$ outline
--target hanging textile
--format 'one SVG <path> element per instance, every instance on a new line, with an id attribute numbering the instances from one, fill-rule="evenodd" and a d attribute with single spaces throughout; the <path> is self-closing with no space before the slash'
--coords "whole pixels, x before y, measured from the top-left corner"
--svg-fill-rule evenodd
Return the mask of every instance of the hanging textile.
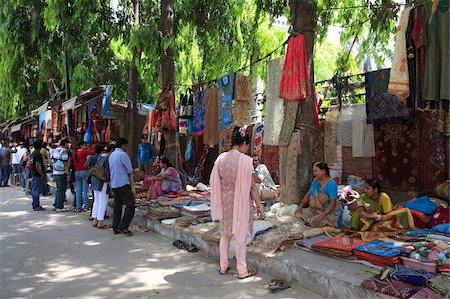
<path id="1" fill-rule="evenodd" d="M 184 119 L 180 118 L 179 121 L 179 134 L 182 135 L 187 135 L 189 132 L 189 123 L 188 119 Z"/>
<path id="2" fill-rule="evenodd" d="M 366 109 L 365 104 L 361 104 L 357 105 L 354 105 L 354 109 L 352 127 L 352 153 L 353 157 L 374 157 L 375 155 L 374 132 L 372 124 L 367 124 L 366 113 Z"/>
<path id="3" fill-rule="evenodd" d="M 195 98 L 193 116 L 193 135 L 195 136 L 202 135 L 204 132 L 204 128 L 206 99 L 206 94 L 204 91 L 200 91 L 196 93 L 195 94 Z"/>
<path id="4" fill-rule="evenodd" d="M 101 114 L 102 116 L 106 116 L 110 114 L 111 106 L 110 87 L 108 84 L 105 88 L 105 94 L 102 100 L 102 105 Z"/>
<path id="5" fill-rule="evenodd" d="M 298 101 L 285 101 L 284 104 L 284 111 L 283 116 L 284 114 L 282 126 L 280 131 L 278 144 L 281 146 L 286 146 L 289 144 L 292 134 L 294 130 L 297 116 L 298 108 L 299 104 Z"/>
<path id="6" fill-rule="evenodd" d="M 252 123 L 252 92 L 251 77 L 239 75 L 236 75 L 235 82 L 235 87 L 233 109 L 233 124 L 241 126 L 248 125 Z"/>
<path id="7" fill-rule="evenodd" d="M 265 120 L 266 128 L 264 132 L 263 141 L 264 145 L 278 145 L 284 114 L 284 101 L 278 97 L 278 94 L 280 83 L 284 58 L 284 56 L 276 59 L 272 60 L 267 63 L 267 81 L 265 95 L 266 95 L 265 112 Z"/>
<path id="8" fill-rule="evenodd" d="M 249 102 L 251 101 L 253 97 L 252 90 L 252 82 L 251 77 L 248 76 L 236 75 L 235 82 L 235 93 L 234 97 L 235 101 Z"/>
<path id="9" fill-rule="evenodd" d="M 383 70 L 365 73 L 366 99 L 366 103 L 367 123 L 372 124 L 387 122 L 405 119 L 411 119 L 413 115 L 413 109 L 408 109 L 405 103 L 397 100 L 395 96 L 386 92 L 390 75 L 390 69 L 383 69 Z"/>
<path id="10" fill-rule="evenodd" d="M 220 78 L 219 81 L 220 93 L 219 97 L 220 101 L 219 110 L 219 124 L 220 129 L 226 128 L 232 124 L 233 104 L 234 83 L 235 75 L 233 72 Z"/>
<path id="11" fill-rule="evenodd" d="M 262 157 L 261 162 L 266 165 L 275 183 L 279 184 L 279 172 L 280 164 L 279 147 L 275 146 L 263 145 Z"/>
<path id="12" fill-rule="evenodd" d="M 354 105 L 343 105 L 341 109 L 339 116 L 337 130 L 337 144 L 342 146 L 351 147 L 353 143 L 352 142 L 352 138 L 353 134 L 352 132 L 354 112 Z"/>
<path id="13" fill-rule="evenodd" d="M 446 158 L 444 129 L 445 125 L 445 114 L 444 110 L 428 110 L 426 111 L 417 112 L 420 125 L 420 152 L 421 174 L 421 190 L 431 190 L 437 186 L 441 182 L 445 181 L 446 177 L 445 162 Z"/>
<path id="14" fill-rule="evenodd" d="M 309 81 L 308 67 L 308 63 L 306 50 L 306 46 L 303 35 L 299 35 L 289 40 L 280 83 L 279 92 L 279 97 L 286 101 L 298 101 L 304 99 L 311 94 L 311 89 Z"/>
<path id="15" fill-rule="evenodd" d="M 409 87 L 409 77 L 407 56 L 406 41 L 406 31 L 408 26 L 410 13 L 413 7 L 406 7 L 402 12 L 400 18 L 396 40 L 394 55 L 392 63 L 392 67 L 389 80 L 388 91 L 390 93 L 397 96 L 397 99 L 401 101 L 406 101 L 406 98 L 409 97 L 410 92 Z"/>
<path id="16" fill-rule="evenodd" d="M 231 150 L 232 146 L 232 135 L 233 131 L 236 126 L 234 125 L 232 125 L 228 127 L 220 130 L 219 145 L 219 154 Z"/>
<path id="17" fill-rule="evenodd" d="M 183 118 L 188 119 L 193 117 L 193 116 L 194 94 L 192 90 L 192 89 L 189 88 L 186 94 L 181 94 L 180 98 L 179 107 L 179 118 Z"/>
<path id="18" fill-rule="evenodd" d="M 340 112 L 338 107 L 335 107 L 327 112 L 326 114 L 324 128 L 324 161 L 329 164 L 336 163 L 337 161 L 337 148 L 336 150 L 337 142 L 337 126 Z"/>
<path id="19" fill-rule="evenodd" d="M 297 168 L 300 151 L 300 133 L 295 131 L 292 135 L 290 142 L 287 148 L 280 150 L 280 164 L 280 169 L 282 174 L 282 178 L 281 185 L 282 183 L 281 201 L 284 203 L 298 203 L 300 199 L 299 196 L 299 189 Z M 284 159 L 281 159 L 282 154 Z"/>
<path id="20" fill-rule="evenodd" d="M 414 45 L 416 49 L 415 54 L 415 65 L 416 73 L 415 71 L 416 97 L 416 107 L 424 108 L 425 106 L 422 99 L 423 89 L 424 63 L 425 54 L 425 50 L 423 38 L 423 30 L 424 26 L 422 17 L 423 15 L 424 7 L 420 6 L 415 9 L 415 18 L 413 23 L 413 27 L 411 33 L 411 37 L 413 41 Z"/>
<path id="21" fill-rule="evenodd" d="M 258 123 L 260 124 L 255 124 L 253 128 L 252 141 L 252 154 L 260 156 L 262 155 L 262 147 L 263 143 L 262 142 L 264 130 L 265 126 L 264 123 Z"/>
<path id="22" fill-rule="evenodd" d="M 432 13 L 433 8 L 431 4 L 426 5 L 424 11 L 423 19 L 425 23 L 423 35 L 423 40 L 425 48 L 424 81 L 424 85 L 423 96 L 425 100 L 432 101 L 438 101 L 442 99 L 449 99 L 450 80 L 449 73 L 450 66 L 449 62 L 450 58 L 449 27 L 450 10 L 448 6 L 448 1 L 441 1 L 436 13 Z M 440 5 L 446 2 L 446 5 Z"/>
<path id="23" fill-rule="evenodd" d="M 417 139 L 420 135 L 419 124 L 419 120 L 416 116 L 415 120 L 400 122 L 392 122 L 378 125 L 374 125 L 375 146 L 375 158 L 373 168 L 373 175 L 381 184 L 385 189 L 405 190 L 410 191 L 419 189 L 420 175 L 420 151 Z"/>
<path id="24" fill-rule="evenodd" d="M 218 112 L 219 98 L 219 88 L 210 88 L 206 93 L 206 97 L 204 131 L 204 143 L 212 147 L 213 147 L 219 143 L 219 120 L 218 116 L 219 110 Z"/>

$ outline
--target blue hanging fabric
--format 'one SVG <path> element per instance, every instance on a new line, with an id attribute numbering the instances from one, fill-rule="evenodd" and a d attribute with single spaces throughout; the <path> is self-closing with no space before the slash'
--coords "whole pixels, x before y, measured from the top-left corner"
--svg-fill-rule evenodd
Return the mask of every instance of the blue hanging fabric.
<path id="1" fill-rule="evenodd" d="M 91 133 L 91 121 L 88 122 L 88 127 L 84 135 L 83 141 L 87 143 L 91 143 L 92 138 Z"/>
<path id="2" fill-rule="evenodd" d="M 192 157 L 193 151 L 192 138 L 189 138 L 189 140 L 187 142 L 185 154 L 185 161 L 189 161 Z"/>
<path id="3" fill-rule="evenodd" d="M 110 114 L 111 106 L 110 91 L 110 87 L 108 84 L 105 89 L 105 94 L 102 100 L 102 110 L 101 112 L 102 116 L 106 116 Z"/>

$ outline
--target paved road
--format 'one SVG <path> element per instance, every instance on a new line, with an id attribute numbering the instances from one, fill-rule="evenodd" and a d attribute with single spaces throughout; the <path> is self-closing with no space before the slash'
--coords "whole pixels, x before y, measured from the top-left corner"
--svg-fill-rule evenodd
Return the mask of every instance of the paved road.
<path id="1" fill-rule="evenodd" d="M 175 248 L 169 240 L 151 232 L 137 233 L 131 237 L 123 235 L 114 235 L 111 230 L 102 230 L 92 227 L 86 215 L 72 212 L 64 213 L 51 212 L 52 198 L 42 198 L 41 203 L 48 211 L 38 212 L 31 210 L 31 199 L 25 196 L 20 188 L 0 188 L 0 298 L 174 298 L 321 298 L 308 291 L 297 287 L 273 294 L 268 291 L 266 286 L 273 277 L 260 273 L 255 277 L 240 281 L 231 274 L 220 276 L 217 271 L 217 262 L 206 257 L 201 252 L 191 253 Z"/>

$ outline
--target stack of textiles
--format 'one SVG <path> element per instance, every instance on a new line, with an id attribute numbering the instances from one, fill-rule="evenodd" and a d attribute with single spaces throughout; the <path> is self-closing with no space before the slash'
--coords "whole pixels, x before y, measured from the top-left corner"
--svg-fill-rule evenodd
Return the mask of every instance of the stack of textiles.
<path id="1" fill-rule="evenodd" d="M 426 286 L 427 281 L 432 278 L 438 274 L 432 272 L 421 270 L 415 269 L 402 265 L 396 264 L 396 265 L 382 269 L 380 273 L 381 277 L 385 275 L 390 278 L 396 280 L 413 285 L 420 286 Z"/>
<path id="2" fill-rule="evenodd" d="M 390 266 L 401 263 L 400 256 L 400 247 L 394 243 L 377 241 L 373 241 L 366 244 L 361 245 L 354 248 L 354 252 L 356 256 L 360 259 L 368 261 L 372 264 L 385 267 Z"/>
<path id="3" fill-rule="evenodd" d="M 433 291 L 440 294 L 440 295 L 445 296 L 449 295 L 450 291 L 450 277 L 441 275 L 438 275 L 428 280 L 426 284 L 428 288 L 429 288 Z"/>
<path id="4" fill-rule="evenodd" d="M 399 298 L 409 298 L 416 293 L 422 289 L 422 287 L 411 285 L 403 282 L 388 278 L 381 279 L 380 274 L 370 278 L 363 281 L 361 285 L 363 287 L 370 290 Z"/>
<path id="5" fill-rule="evenodd" d="M 182 215 L 194 218 L 206 217 L 210 215 L 209 214 L 211 209 L 207 204 L 199 204 L 201 205 L 189 206 L 183 206 L 182 211 Z"/>
<path id="6" fill-rule="evenodd" d="M 361 239 L 342 236 L 338 236 L 325 241 L 320 242 L 312 245 L 311 249 L 318 252 L 329 254 L 334 256 L 343 257 L 349 257 L 353 255 L 353 249 L 360 245 L 366 244 L 366 242 L 361 240 Z"/>
<path id="7" fill-rule="evenodd" d="M 161 220 L 173 218 L 177 218 L 181 216 L 181 212 L 177 209 L 169 207 L 161 207 L 158 206 L 154 207 L 148 207 L 146 217 L 155 220 Z"/>

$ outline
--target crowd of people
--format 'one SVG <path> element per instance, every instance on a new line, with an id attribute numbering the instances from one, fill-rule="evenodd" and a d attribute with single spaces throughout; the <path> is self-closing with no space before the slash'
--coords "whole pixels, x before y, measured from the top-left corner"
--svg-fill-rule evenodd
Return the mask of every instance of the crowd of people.
<path id="1" fill-rule="evenodd" d="M 68 212 L 65 207 L 67 186 L 75 195 L 75 212 L 91 210 L 91 217 L 93 226 L 101 229 L 112 228 L 115 234 L 133 235 L 129 228 L 135 212 L 135 197 L 132 162 L 125 150 L 129 142 L 121 137 L 113 144 L 97 144 L 94 149 L 88 149 L 88 145 L 81 140 L 73 150 L 69 140 L 61 139 L 58 145 L 47 148 L 46 144 L 37 140 L 28 149 L 23 143 L 17 144 L 3 142 L 1 150 L 1 186 L 6 187 L 12 170 L 11 185 L 16 174 L 22 173 L 22 186 L 26 188 L 27 180 L 31 176 L 32 207 L 36 212 L 45 210 L 40 204 L 40 194 L 47 194 L 47 171 L 51 171 L 53 180 L 56 184 L 53 208 L 55 212 Z M 232 136 L 232 149 L 222 154 L 216 159 L 211 175 L 211 219 L 220 221 L 220 274 L 226 274 L 229 269 L 228 252 L 231 240 L 234 236 L 238 275 L 240 279 L 255 275 L 256 271 L 247 268 L 246 259 L 246 242 L 251 233 L 253 219 L 252 212 L 255 205 L 257 217 L 262 217 L 264 212 L 262 201 L 277 198 L 279 190 L 266 166 L 260 162 L 260 157 L 247 155 L 251 141 L 250 136 L 236 126 Z M 342 207 L 338 199 L 338 184 L 330 176 L 328 165 L 323 162 L 316 162 L 313 167 L 314 178 L 307 193 L 299 203 L 296 215 L 313 227 L 333 226 L 338 227 L 342 225 Z M 149 187 L 148 198 L 157 197 L 167 193 L 180 191 L 183 186 L 177 169 L 164 157 L 154 157 L 153 147 L 148 143 L 148 136 L 144 135 L 138 147 L 138 169 L 144 172 Z M 384 215 L 392 211 L 393 205 L 388 195 L 381 191 L 380 182 L 367 178 L 364 189 L 365 193 L 356 200 L 348 202 L 347 206 L 351 213 L 350 229 L 359 230 L 366 223 L 362 220 L 381 221 Z M 114 209 L 112 225 L 104 222 L 109 195 L 114 195 Z M 93 203 L 91 209 L 89 203 L 89 189 L 93 191 Z M 125 210 L 122 216 L 123 205 Z"/>

